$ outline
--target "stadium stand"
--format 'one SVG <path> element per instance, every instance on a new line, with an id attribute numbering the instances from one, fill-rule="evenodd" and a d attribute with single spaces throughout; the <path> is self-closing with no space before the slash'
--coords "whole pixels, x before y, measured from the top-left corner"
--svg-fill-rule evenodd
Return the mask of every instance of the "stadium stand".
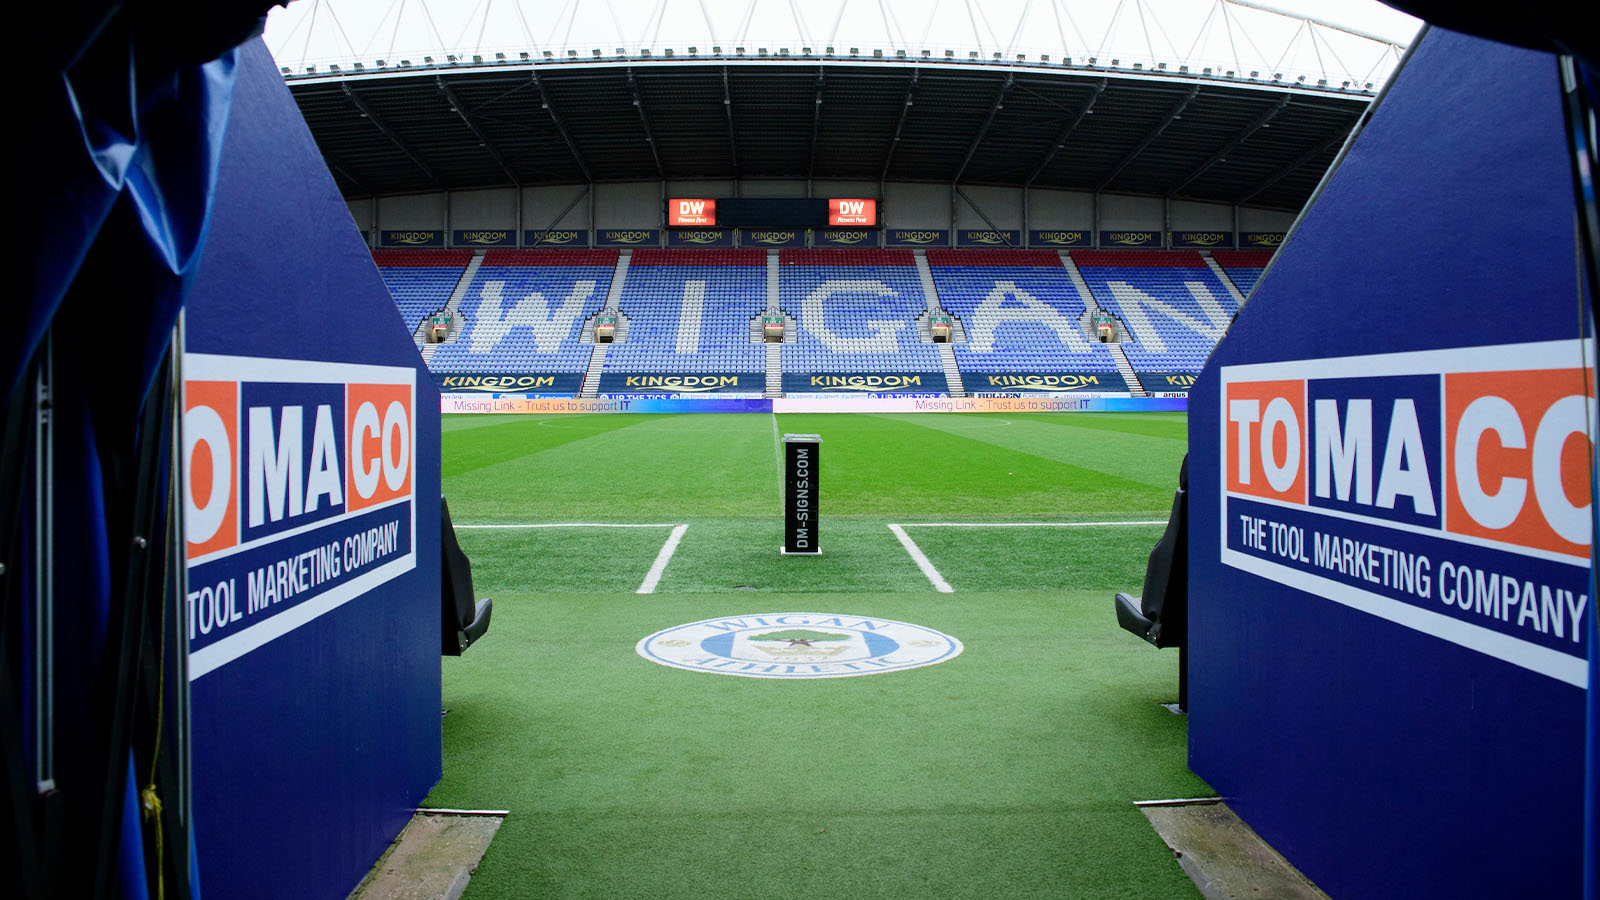
<path id="1" fill-rule="evenodd" d="M 966 341 L 955 345 L 955 354 L 963 372 L 1022 373 L 1115 372 L 1113 359 L 1105 346 L 1084 336 L 1082 319 L 1088 310 L 1055 251 L 929 250 L 928 259 L 943 308 L 963 321 Z"/>
<path id="2" fill-rule="evenodd" d="M 472 257 L 471 250 L 373 250 L 372 254 L 374 262 L 403 317 L 408 332 L 414 333 L 425 317 L 445 306 Z"/>
<path id="3" fill-rule="evenodd" d="M 758 250 L 641 250 L 634 252 L 618 307 L 629 323 L 626 340 L 609 348 L 604 365 L 606 375 L 656 374 L 759 373 L 764 367 L 764 347 L 751 341 L 750 321 L 766 307 L 765 251 Z"/>
<path id="4" fill-rule="evenodd" d="M 604 305 L 618 257 L 616 250 L 489 250 L 459 308 L 467 323 L 454 341 L 438 345 L 430 365 L 435 373 L 481 373 L 485 372 L 571 374 L 584 372 L 592 346 L 581 341 L 582 325 Z"/>
<path id="5" fill-rule="evenodd" d="M 1098 303 L 1119 319 L 1126 333 L 1120 346 L 1139 373 L 1190 373 L 1198 371 L 1238 309 L 1227 290 L 1196 251 L 1093 250 L 1072 252 L 1071 257 Z"/>
<path id="6" fill-rule="evenodd" d="M 944 383 L 938 354 L 933 345 L 920 341 L 916 321 L 929 310 L 913 255 L 909 250 L 848 249 L 785 249 L 780 252 L 780 300 L 782 309 L 799 323 L 795 347 L 784 349 L 785 390 L 804 390 L 808 385 L 795 383 L 794 376 L 865 373 L 927 373 L 925 384 L 941 390 Z"/>
<path id="7" fill-rule="evenodd" d="M 907 383 L 911 390 L 944 390 L 940 351 L 921 332 L 930 307 L 912 250 L 795 248 L 779 251 L 778 305 L 798 326 L 782 348 L 783 390 L 803 392 L 823 385 L 811 376 L 927 375 Z M 751 323 L 767 308 L 767 251 L 756 249 L 692 250 L 642 249 L 634 252 L 616 304 L 625 328 L 594 369 L 616 391 L 628 376 L 738 375 L 716 390 L 751 391 L 766 368 L 767 347 L 752 339 Z M 926 255 L 937 307 L 956 318 L 959 338 L 950 346 L 961 372 L 991 377 L 1077 374 L 1090 389 L 1123 390 L 1113 349 L 1085 331 L 1089 307 L 1056 250 L 934 249 Z M 618 260 L 617 250 L 489 250 L 459 301 L 459 334 L 431 348 L 430 369 L 441 375 L 526 373 L 558 376 L 547 388 L 558 393 L 577 392 L 570 380 L 589 369 L 595 345 L 584 337 L 584 325 L 604 307 Z M 1098 309 L 1116 316 L 1123 330 L 1120 348 L 1137 373 L 1181 374 L 1197 372 L 1238 307 L 1223 282 L 1202 256 L 1194 251 L 1074 251 L 1071 256 Z M 471 251 L 378 250 L 372 255 L 413 333 L 427 315 L 445 307 L 472 257 Z M 1212 258 L 1245 294 L 1272 254 L 1262 251 L 1217 251 Z M 989 383 L 980 379 L 969 387 L 981 391 Z"/>
<path id="8" fill-rule="evenodd" d="M 1221 266 L 1240 294 L 1246 297 L 1250 294 L 1264 269 L 1270 261 L 1275 251 L 1265 250 L 1217 250 L 1212 252 L 1212 258 Z"/>

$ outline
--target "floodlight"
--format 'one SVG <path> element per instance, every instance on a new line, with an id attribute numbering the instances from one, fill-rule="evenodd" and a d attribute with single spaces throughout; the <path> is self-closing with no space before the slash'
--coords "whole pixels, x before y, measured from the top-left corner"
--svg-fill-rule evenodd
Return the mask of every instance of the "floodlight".
<path id="1" fill-rule="evenodd" d="M 883 51 L 880 49 L 873 49 L 873 57 L 880 59 L 883 57 Z"/>
<path id="2" fill-rule="evenodd" d="M 691 45 L 687 49 L 688 53 L 692 56 L 697 55 L 698 50 L 696 46 Z"/>
<path id="3" fill-rule="evenodd" d="M 497 62 L 503 62 L 507 59 L 503 52 L 495 52 L 495 58 Z"/>
<path id="4" fill-rule="evenodd" d="M 1142 70 L 1143 66 L 1142 62 L 1134 62 L 1131 67 L 1136 70 Z"/>
<path id="5" fill-rule="evenodd" d="M 292 74 L 291 68 L 287 67 L 280 67 L 282 75 L 288 75 Z"/>
<path id="6" fill-rule="evenodd" d="M 977 51 L 969 51 L 969 59 L 978 59 L 979 55 Z"/>
<path id="7" fill-rule="evenodd" d="M 955 57 L 955 51 L 950 49 L 945 49 L 945 57 L 948 59 Z"/>
<path id="8" fill-rule="evenodd" d="M 602 58 L 603 54 L 599 48 L 593 48 L 592 51 L 592 56 L 597 59 Z"/>
<path id="9" fill-rule="evenodd" d="M 458 59 L 454 54 L 447 54 L 447 59 L 448 63 L 453 64 L 457 63 Z"/>
<path id="10" fill-rule="evenodd" d="M 574 49 L 568 49 L 567 54 L 568 58 L 575 59 L 577 58 L 577 51 Z"/>
<path id="11" fill-rule="evenodd" d="M 922 58 L 931 58 L 931 51 L 924 48 L 921 52 Z"/>
<path id="12" fill-rule="evenodd" d="M 339 64 L 330 64 L 330 72 L 337 73 L 341 71 Z"/>
<path id="13" fill-rule="evenodd" d="M 896 51 L 896 57 L 900 59 L 905 59 L 907 56 L 906 51 L 902 49 Z"/>
<path id="14" fill-rule="evenodd" d="M 553 52 L 549 50 L 545 50 L 541 52 L 544 59 L 553 59 Z"/>
<path id="15" fill-rule="evenodd" d="M 474 65 L 482 64 L 483 60 L 482 56 L 479 54 L 473 54 L 472 61 Z"/>
<path id="16" fill-rule="evenodd" d="M 665 56 L 670 58 L 674 56 L 674 50 L 671 48 L 666 48 L 663 52 Z"/>
<path id="17" fill-rule="evenodd" d="M 354 69 L 358 71 L 364 71 L 364 64 L 358 61 L 353 64 Z"/>
<path id="18" fill-rule="evenodd" d="M 400 67 L 409 67 L 412 65 L 410 60 L 402 59 L 399 64 Z"/>
<path id="19" fill-rule="evenodd" d="M 1167 63 L 1163 62 L 1159 62 L 1157 65 L 1157 70 L 1165 70 L 1167 67 Z"/>
<path id="20" fill-rule="evenodd" d="M 530 60 L 530 56 L 528 52 L 524 51 L 519 52 L 519 60 L 526 62 Z"/>
<path id="21" fill-rule="evenodd" d="M 433 65 L 435 60 L 430 56 L 424 56 L 424 65 Z"/>
<path id="22" fill-rule="evenodd" d="M 745 47 L 735 47 L 735 54 L 738 56 L 745 56 Z"/>

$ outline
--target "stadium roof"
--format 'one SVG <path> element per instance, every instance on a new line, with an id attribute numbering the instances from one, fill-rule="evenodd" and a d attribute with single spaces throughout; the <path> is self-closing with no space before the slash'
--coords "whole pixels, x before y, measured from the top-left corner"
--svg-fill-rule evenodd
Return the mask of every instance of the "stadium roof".
<path id="1" fill-rule="evenodd" d="M 1145 194 L 1293 209 L 1304 203 L 1403 47 L 1305 18 L 1292 19 L 1232 0 L 1215 2 L 1184 54 L 1122 56 L 1116 29 L 1140 20 L 1148 49 L 1156 32 L 1174 47 L 1150 0 L 1121 0 L 1099 44 L 1090 45 L 1063 0 L 1041 3 L 1066 45 L 1091 49 L 1018 51 L 1044 25 L 1029 1 L 1010 22 L 1010 42 L 969 49 L 892 41 L 811 42 L 798 6 L 786 32 L 801 37 L 777 45 L 669 43 L 659 36 L 670 0 L 657 0 L 642 33 L 651 40 L 583 50 L 537 40 L 519 3 L 504 4 L 522 21 L 521 44 L 489 50 L 494 3 L 484 0 L 464 22 L 480 31 L 473 49 L 361 56 L 350 43 L 343 63 L 289 63 L 295 42 L 308 52 L 319 7 L 325 22 L 342 23 L 331 0 L 317 0 L 300 22 L 268 30 L 278 61 L 341 187 L 349 197 L 478 187 L 634 180 L 751 177 L 941 181 Z M 1233 47 L 1260 48 L 1243 27 L 1244 12 L 1298 23 L 1276 65 L 1207 57 L 1216 34 L 1227 32 Z M 1362 75 L 1349 70 L 1331 34 L 1378 53 Z M 1321 71 L 1296 74 L 1287 63 L 1296 47 L 1325 62 Z M 569 0 L 562 7 L 569 40 L 580 10 L 597 6 Z M 889 2 L 883 4 L 890 37 L 905 36 Z M 398 42 L 404 2 L 384 14 Z M 836 37 L 853 4 L 843 0 L 831 29 Z M 995 33 L 976 26 L 982 8 L 967 0 L 976 35 Z M 717 40 L 718 22 L 698 15 L 710 40 Z M 750 3 L 742 26 L 747 34 L 756 24 Z"/>

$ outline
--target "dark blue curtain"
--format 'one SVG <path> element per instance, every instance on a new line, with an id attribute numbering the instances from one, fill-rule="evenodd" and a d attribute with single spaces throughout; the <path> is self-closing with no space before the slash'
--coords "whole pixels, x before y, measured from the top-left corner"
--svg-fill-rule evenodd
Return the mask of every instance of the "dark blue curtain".
<path id="1" fill-rule="evenodd" d="M 182 561 L 169 552 L 175 520 L 170 422 L 178 385 L 169 377 L 173 329 L 204 245 L 234 79 L 234 46 L 260 32 L 269 2 L 117 2 L 62 0 L 35 10 L 47 20 L 30 37 L 12 138 L 21 203 L 13 222 L 25 231 L 19 259 L 27 283 L 14 320 L 21 342 L 0 357 L 0 383 L 10 406 L 34 404 L 33 385 L 49 347 L 49 423 L 53 433 L 54 642 L 53 791 L 35 786 L 32 590 L 42 573 L 31 567 L 31 523 L 40 498 L 25 495 L 4 512 L 5 658 L 8 747 L 21 748 L 6 758 L 7 834 L 20 884 L 12 896 L 109 897 L 198 896 L 178 760 L 182 646 L 173 639 Z M 28 481 L 38 453 L 29 426 L 8 429 L 7 478 Z"/>

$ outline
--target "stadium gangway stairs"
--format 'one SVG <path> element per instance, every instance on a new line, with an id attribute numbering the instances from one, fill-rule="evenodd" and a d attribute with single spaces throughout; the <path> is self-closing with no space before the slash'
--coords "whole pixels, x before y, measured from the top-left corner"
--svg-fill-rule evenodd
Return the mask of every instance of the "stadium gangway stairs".
<path id="1" fill-rule="evenodd" d="M 589 362 L 579 392 L 579 398 L 593 398 L 597 396 L 600 379 L 604 371 L 604 364 L 610 345 L 594 341 Z M 619 312 L 618 304 L 623 291 L 632 256 L 632 249 L 622 249 L 619 253 L 605 304 L 602 313 L 614 315 Z M 618 339 L 626 340 L 626 321 L 620 324 Z M 586 337 L 593 342 L 593 322 L 586 327 Z"/>
<path id="2" fill-rule="evenodd" d="M 1202 257 L 1209 268 L 1216 276 L 1232 297 L 1237 306 L 1243 306 L 1245 298 L 1233 280 L 1209 252 L 1202 252 Z"/>
<path id="3" fill-rule="evenodd" d="M 958 328 L 953 328 L 950 343 L 934 343 L 947 384 L 947 393 L 952 397 L 965 397 L 966 393 L 954 349 L 954 343 L 965 340 L 964 332 Z M 926 328 L 930 316 L 937 315 L 947 315 L 939 300 L 937 289 L 924 248 L 917 248 L 912 251 L 922 284 L 928 316 L 922 317 L 923 328 L 929 332 L 923 336 L 931 343 L 931 328 Z"/>
<path id="4" fill-rule="evenodd" d="M 1084 302 L 1089 320 L 1107 311 L 1099 305 L 1068 251 L 1057 251 L 1063 266 L 1068 273 L 1072 283 Z M 1150 392 L 1144 388 L 1136 372 L 1123 349 L 1116 343 L 1108 343 L 1107 348 L 1119 373 L 1125 381 L 1132 396 L 1149 396 Z"/>
<path id="5" fill-rule="evenodd" d="M 449 316 L 450 320 L 444 342 L 454 341 L 461 329 L 461 322 L 458 312 L 460 304 L 465 297 L 479 269 L 482 265 L 486 250 L 478 249 L 474 253 L 464 270 L 461 277 L 441 312 Z M 413 337 L 417 341 L 422 359 L 425 365 L 430 365 L 440 343 L 429 343 L 425 337 L 429 315 L 419 326 Z"/>

